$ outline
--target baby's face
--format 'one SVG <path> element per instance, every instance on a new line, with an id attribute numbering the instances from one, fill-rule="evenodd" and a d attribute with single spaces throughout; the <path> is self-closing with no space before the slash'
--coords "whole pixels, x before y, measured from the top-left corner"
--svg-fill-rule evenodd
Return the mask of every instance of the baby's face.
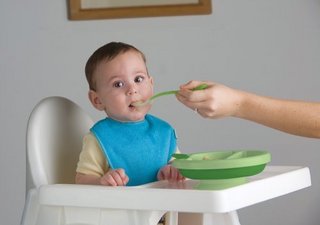
<path id="1" fill-rule="evenodd" d="M 141 107 L 135 107 L 131 104 L 138 101 L 145 101 L 153 95 L 153 80 L 148 74 L 146 66 L 141 54 L 132 50 L 119 55 L 110 61 L 106 62 L 101 62 L 97 67 L 95 72 L 96 90 L 94 94 L 95 98 L 90 97 L 91 101 L 97 109 L 105 111 L 109 117 L 119 121 L 136 121 L 143 120 L 147 112 L 148 112 L 152 106 L 148 105 Z"/>

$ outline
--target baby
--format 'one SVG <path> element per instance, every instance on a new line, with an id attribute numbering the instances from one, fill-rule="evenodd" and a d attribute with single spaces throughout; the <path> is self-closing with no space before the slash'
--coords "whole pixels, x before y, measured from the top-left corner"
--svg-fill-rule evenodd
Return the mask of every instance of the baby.
<path id="1" fill-rule="evenodd" d="M 76 184 L 97 184 L 111 186 L 133 186 L 166 179 L 172 181 L 179 181 L 184 179 L 177 169 L 170 165 L 171 155 L 177 151 L 176 137 L 174 129 L 166 122 L 148 113 L 152 105 L 135 107 L 133 103 L 144 101 L 153 96 L 153 78 L 149 76 L 146 64 L 146 59 L 143 53 L 133 46 L 125 43 L 117 42 L 111 42 L 99 48 L 91 55 L 86 64 L 85 71 L 90 90 L 88 94 L 90 101 L 95 108 L 106 113 L 107 117 L 97 122 L 84 138 L 76 173 Z"/>

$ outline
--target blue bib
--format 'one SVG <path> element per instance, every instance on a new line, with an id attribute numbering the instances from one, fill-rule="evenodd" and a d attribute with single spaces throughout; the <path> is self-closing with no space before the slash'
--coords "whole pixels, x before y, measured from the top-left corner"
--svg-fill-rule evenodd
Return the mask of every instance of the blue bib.
<path id="1" fill-rule="evenodd" d="M 176 138 L 174 130 L 168 123 L 151 115 L 147 114 L 143 121 L 133 122 L 121 122 L 108 118 L 99 121 L 91 128 L 91 132 L 95 135 L 107 159 L 111 169 L 123 168 L 129 178 L 128 186 L 134 186 L 156 181 L 157 179 L 157 173 L 160 168 L 167 164 L 176 149 Z"/>

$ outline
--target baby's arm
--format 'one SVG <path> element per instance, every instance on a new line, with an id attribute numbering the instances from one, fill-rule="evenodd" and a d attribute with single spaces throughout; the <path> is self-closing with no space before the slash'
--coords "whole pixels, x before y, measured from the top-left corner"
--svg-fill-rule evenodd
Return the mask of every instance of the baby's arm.
<path id="1" fill-rule="evenodd" d="M 91 184 L 96 185 L 100 184 L 100 179 L 101 177 L 95 175 L 91 175 L 80 173 L 76 173 L 75 182 L 77 184 Z"/>
<path id="2" fill-rule="evenodd" d="M 128 179 L 123 169 L 111 170 L 105 158 L 95 137 L 90 133 L 84 137 L 82 150 L 80 154 L 79 161 L 77 167 L 75 181 L 78 184 L 82 184 L 105 185 L 112 186 L 127 185 Z"/>
<path id="3" fill-rule="evenodd" d="M 91 184 L 96 185 L 115 186 L 124 186 L 128 183 L 129 179 L 124 170 L 122 169 L 116 169 L 114 170 L 110 170 L 101 177 L 94 175 L 85 174 L 79 173 L 76 174 L 76 183 L 79 184 Z"/>

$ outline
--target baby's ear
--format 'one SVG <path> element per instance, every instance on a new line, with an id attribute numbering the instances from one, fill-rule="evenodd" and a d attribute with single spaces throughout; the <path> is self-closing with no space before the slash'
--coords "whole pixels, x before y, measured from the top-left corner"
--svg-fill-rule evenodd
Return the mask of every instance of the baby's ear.
<path id="1" fill-rule="evenodd" d="M 151 75 L 149 78 L 152 85 L 154 85 L 153 81 L 153 77 Z"/>
<path id="2" fill-rule="evenodd" d="M 90 101 L 93 106 L 97 109 L 101 111 L 105 110 L 104 109 L 104 107 L 98 95 L 95 91 L 91 90 L 89 90 L 88 95 Z"/>

